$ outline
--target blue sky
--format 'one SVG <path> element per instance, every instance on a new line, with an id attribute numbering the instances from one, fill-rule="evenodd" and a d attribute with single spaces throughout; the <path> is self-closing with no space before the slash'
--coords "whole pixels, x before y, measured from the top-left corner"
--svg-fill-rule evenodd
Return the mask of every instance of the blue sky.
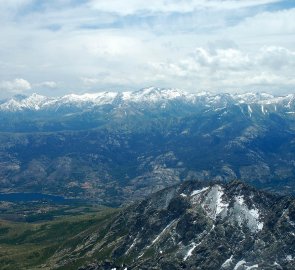
<path id="1" fill-rule="evenodd" d="M 295 92 L 295 80 L 293 75 L 295 68 L 295 1 L 263 0 L 135 0 L 56 0 L 49 1 L 33 0 L 14 0 L 6 1 L 0 0 L 0 97 L 7 97 L 16 94 L 29 94 L 33 92 L 56 96 L 68 93 L 79 93 L 106 90 L 132 90 L 152 85 L 162 87 L 173 87 L 193 92 L 205 90 L 216 92 L 224 91 L 231 92 L 262 91 L 280 94 Z"/>

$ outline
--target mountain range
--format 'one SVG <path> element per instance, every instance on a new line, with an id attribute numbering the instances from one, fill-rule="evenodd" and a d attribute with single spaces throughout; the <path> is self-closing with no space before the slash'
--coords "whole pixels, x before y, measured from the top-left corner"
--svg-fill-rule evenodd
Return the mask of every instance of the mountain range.
<path id="1" fill-rule="evenodd" d="M 28 97 L 20 95 L 0 102 L 0 192 L 41 192 L 85 199 L 103 204 L 118 205 L 130 202 L 164 188 L 186 180 L 198 179 L 202 181 L 216 180 L 226 182 L 237 179 L 250 183 L 258 187 L 281 193 L 294 193 L 295 153 L 295 95 L 275 96 L 265 93 L 225 94 L 212 94 L 207 92 L 189 93 L 175 89 L 161 89 L 152 87 L 133 92 L 106 92 L 78 95 L 68 95 L 56 98 L 42 96 L 35 94 Z"/>
<path id="2" fill-rule="evenodd" d="M 295 96 L 293 93 L 286 96 L 275 96 L 265 93 L 258 93 L 230 94 L 214 94 L 207 92 L 190 93 L 177 89 L 163 89 L 152 87 L 136 91 L 116 92 L 104 92 L 81 94 L 82 95 L 71 94 L 60 97 L 48 97 L 36 94 L 30 96 L 18 95 L 10 99 L 2 100 L 0 104 L 0 109 L 2 112 L 37 111 L 54 111 L 65 110 L 66 108 L 70 111 L 78 108 L 81 112 L 98 106 L 109 105 L 122 106 L 125 104 L 143 104 L 147 106 L 156 104 L 161 105 L 161 109 L 165 109 L 167 103 L 174 101 L 190 104 L 194 104 L 198 105 L 199 109 L 209 106 L 214 109 L 220 109 L 224 106 L 244 104 L 255 104 L 260 105 L 260 110 L 264 115 L 268 112 L 275 111 L 279 108 L 279 111 L 292 114 L 295 113 L 292 109 L 294 108 Z M 248 106 L 246 110 L 250 116 L 252 112 L 251 106 Z"/>

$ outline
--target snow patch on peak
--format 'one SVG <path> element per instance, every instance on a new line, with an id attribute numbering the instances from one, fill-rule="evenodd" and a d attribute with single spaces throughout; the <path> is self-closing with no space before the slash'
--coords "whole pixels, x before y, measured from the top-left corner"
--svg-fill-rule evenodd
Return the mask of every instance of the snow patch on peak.
<path id="1" fill-rule="evenodd" d="M 257 264 L 251 266 L 247 266 L 246 270 L 258 269 L 259 265 Z"/>
<path id="2" fill-rule="evenodd" d="M 250 118 L 252 116 L 252 112 L 253 112 L 251 107 L 252 106 L 248 105 L 248 111 L 250 115 Z"/>
<path id="3" fill-rule="evenodd" d="M 191 196 L 194 196 L 203 192 L 209 189 L 209 187 L 205 187 L 200 190 L 194 190 L 191 194 Z"/>
<path id="4" fill-rule="evenodd" d="M 264 105 L 261 105 L 261 110 L 264 115 L 265 115 L 265 110 Z"/>
<path id="5" fill-rule="evenodd" d="M 184 100 L 188 99 L 192 100 L 194 97 L 193 95 L 182 91 L 177 89 L 163 89 L 152 87 L 148 88 L 146 88 L 138 91 L 132 92 L 131 91 L 125 92 L 122 93 L 122 100 L 124 101 L 139 102 L 153 102 L 151 103 L 162 102 L 167 100 L 184 99 Z"/>
<path id="6" fill-rule="evenodd" d="M 243 223 L 244 224 L 254 233 L 262 230 L 264 224 L 260 220 L 260 216 L 259 211 L 254 205 L 251 210 L 245 203 L 244 198 L 243 196 L 236 196 L 234 206 L 230 209 L 230 213 L 229 214 L 234 222 L 238 222 L 238 223 L 240 227 Z"/>
<path id="7" fill-rule="evenodd" d="M 20 102 L 17 101 L 13 99 L 12 99 L 0 105 L 0 109 L 4 111 L 13 111 L 11 112 L 22 110 L 22 108 Z"/>
<path id="8" fill-rule="evenodd" d="M 231 257 L 224 262 L 221 267 L 222 268 L 226 268 L 230 267 L 231 264 L 233 260 L 233 255 L 231 255 Z"/>
<path id="9" fill-rule="evenodd" d="M 228 203 L 224 202 L 223 198 L 224 192 L 224 188 L 219 185 L 214 185 L 206 195 L 205 199 L 202 204 L 202 206 L 204 209 L 212 219 L 215 219 L 218 215 L 222 214 L 225 216 L 227 212 L 227 209 L 229 205 Z"/>
<path id="10" fill-rule="evenodd" d="M 122 93 L 122 100 L 127 101 L 132 99 L 132 93 L 134 93 L 130 91 L 126 91 Z"/>
<path id="11" fill-rule="evenodd" d="M 261 102 L 274 99 L 275 98 L 273 95 L 265 93 L 259 93 L 247 92 L 249 93 L 238 94 L 232 95 L 234 99 L 235 99 L 240 103 L 244 103 L 249 104 Z"/>
<path id="12" fill-rule="evenodd" d="M 81 95 L 73 94 L 67 95 L 61 98 L 63 100 L 69 102 L 75 102 L 73 103 L 82 102 L 92 102 L 96 104 L 105 104 L 113 101 L 114 99 L 118 94 L 115 92 L 100 92 L 96 93 L 86 93 Z"/>
<path id="13" fill-rule="evenodd" d="M 217 194 L 217 200 L 216 211 L 216 215 L 218 215 L 225 209 L 227 209 L 228 205 L 228 203 L 224 203 L 222 199 L 222 197 L 224 193 L 223 188 L 222 188 L 219 186 Z"/>
<path id="14" fill-rule="evenodd" d="M 200 91 L 202 92 L 198 92 L 197 91 L 196 96 L 200 97 L 205 96 L 212 96 L 212 93 L 205 91 Z"/>
<path id="15" fill-rule="evenodd" d="M 47 97 L 39 95 L 35 93 L 21 101 L 23 107 L 30 108 L 30 109 L 32 108 L 36 110 L 39 110 L 41 107 L 48 99 Z"/>
<path id="16" fill-rule="evenodd" d="M 293 255 L 287 255 L 286 258 L 287 261 L 293 261 L 294 260 L 292 256 Z"/>
<path id="17" fill-rule="evenodd" d="M 4 103 L 0 105 L 0 110 L 7 111 L 19 111 L 28 109 L 29 110 L 38 110 L 50 99 L 46 97 L 35 93 L 30 96 L 20 99 L 15 99 L 13 98 Z"/>
<path id="18" fill-rule="evenodd" d="M 239 261 L 236 265 L 235 264 L 234 270 L 238 270 L 240 266 L 247 264 L 246 263 L 246 261 L 244 260 Z"/>
<path id="19" fill-rule="evenodd" d="M 238 105 L 243 104 L 248 105 L 248 113 L 251 117 L 256 110 L 254 110 L 256 104 L 260 106 L 262 113 L 266 114 L 275 107 L 275 111 L 282 112 L 290 111 L 294 106 L 295 95 L 293 94 L 287 96 L 277 97 L 264 93 L 226 94 L 228 93 L 216 94 L 208 92 L 199 92 L 191 93 L 176 89 L 171 88 L 165 89 L 153 87 L 149 87 L 136 91 L 114 92 L 106 92 L 78 94 L 71 94 L 60 97 L 52 98 L 42 96 L 37 94 L 33 94 L 29 97 L 25 98 L 19 98 L 15 97 L 0 104 L 0 110 L 7 111 L 19 111 L 27 109 L 31 110 L 54 109 L 64 105 L 69 106 L 73 105 L 78 108 L 84 108 L 88 109 L 98 105 L 112 104 L 115 100 L 121 103 L 139 103 L 154 104 L 159 103 L 162 109 L 166 108 L 169 101 L 180 101 L 189 104 L 199 106 L 202 108 L 206 108 L 217 111 L 225 109 L 232 104 Z"/>
<path id="20" fill-rule="evenodd" d="M 236 202 L 241 205 L 245 204 L 244 203 L 244 196 L 238 196 L 236 197 L 235 198 Z"/>

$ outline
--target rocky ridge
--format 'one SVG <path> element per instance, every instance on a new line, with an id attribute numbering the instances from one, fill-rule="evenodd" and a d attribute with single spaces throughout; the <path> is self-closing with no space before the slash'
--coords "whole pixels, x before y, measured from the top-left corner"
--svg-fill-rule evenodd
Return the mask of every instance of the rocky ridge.
<path id="1" fill-rule="evenodd" d="M 97 260 L 81 269 L 202 269 L 240 270 L 259 269 L 295 269 L 295 200 L 288 197 L 282 197 L 257 190 L 238 181 L 234 181 L 227 184 L 215 182 L 205 185 L 201 182 L 195 181 L 188 181 L 161 191 L 140 202 L 135 203 L 123 210 L 111 220 L 107 230 L 101 228 L 91 235 L 77 235 L 77 246 L 71 247 L 66 246 L 57 252 L 53 261 L 56 267 L 69 264 L 83 256 Z"/>

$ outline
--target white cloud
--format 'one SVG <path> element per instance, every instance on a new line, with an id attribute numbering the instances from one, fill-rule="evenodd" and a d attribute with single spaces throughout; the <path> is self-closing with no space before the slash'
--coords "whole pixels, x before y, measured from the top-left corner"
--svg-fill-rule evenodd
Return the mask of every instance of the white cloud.
<path id="1" fill-rule="evenodd" d="M 180 0 L 176 1 L 158 0 L 145 1 L 141 0 L 105 0 L 89 1 L 80 5 L 71 6 L 69 0 L 61 1 L 57 0 L 34 8 L 36 1 L 24 0 L 0 1 L 0 60 L 0 71 L 1 91 L 3 84 L 13 78 L 29 78 L 35 91 L 51 94 L 55 88 L 54 94 L 60 94 L 101 89 L 134 89 L 150 85 L 157 85 L 161 87 L 177 87 L 189 90 L 205 89 L 210 90 L 256 87 L 261 88 L 284 88 L 289 91 L 292 87 L 292 73 L 294 69 L 295 35 L 295 8 L 280 9 L 278 3 L 274 9 L 256 5 L 273 3 L 278 1 L 259 0 L 255 1 Z"/>
<path id="2" fill-rule="evenodd" d="M 264 47 L 259 49 L 253 53 L 232 48 L 212 50 L 200 47 L 196 49 L 194 53 L 187 57 L 180 60 L 176 63 L 167 62 L 155 63 L 151 63 L 151 68 L 154 69 L 154 73 L 161 74 L 165 80 L 170 81 L 174 79 L 176 85 L 178 81 L 183 81 L 190 82 L 191 85 L 197 85 L 198 88 L 210 90 L 223 89 L 228 91 L 240 89 L 243 90 L 250 90 L 254 88 L 257 90 L 280 91 L 284 89 L 290 90 L 295 88 L 295 81 L 293 75 L 295 68 L 295 52 L 282 47 L 273 47 Z"/>
<path id="3" fill-rule="evenodd" d="M 260 12 L 254 16 L 250 16 L 240 21 L 232 26 L 224 28 L 219 30 L 219 35 L 224 36 L 232 40 L 239 41 L 240 44 L 242 44 L 250 49 L 255 46 L 281 46 L 294 49 L 295 17 L 295 8 L 291 8 L 293 9 L 288 9 L 271 12 Z"/>
<path id="4" fill-rule="evenodd" d="M 98 84 L 100 81 L 98 78 L 92 78 L 86 77 L 82 77 L 81 79 L 84 85 L 85 84 L 86 86 L 90 86 Z"/>
<path id="5" fill-rule="evenodd" d="M 257 61 L 262 65 L 265 67 L 272 68 L 270 69 L 276 70 L 289 67 L 291 68 L 295 68 L 295 52 L 282 47 L 271 46 L 269 47 L 265 47 L 261 49 L 261 53 L 258 57 Z"/>
<path id="6" fill-rule="evenodd" d="M 107 33 L 103 32 L 101 33 L 97 33 L 92 36 L 85 36 L 83 41 L 85 48 L 86 46 L 87 51 L 96 56 L 112 57 L 116 57 L 129 54 L 135 54 L 139 52 L 138 49 L 142 49 L 142 45 L 140 39 L 130 36 L 122 35 L 119 33 L 113 32 L 115 33 Z"/>
<path id="7" fill-rule="evenodd" d="M 10 0 L 8 1 L 4 0 L 0 0 L 0 7 L 7 10 L 16 10 L 20 8 L 25 6 L 26 5 L 27 5 L 34 1 L 32 0 Z"/>
<path id="8" fill-rule="evenodd" d="M 117 13 L 123 15 L 129 15 L 137 13 L 152 12 L 150 13 L 163 12 L 180 12 L 184 13 L 211 8 L 211 9 L 224 10 L 229 10 L 249 7 L 272 3 L 280 1 L 278 0 L 249 0 L 245 1 L 241 0 L 226 0 L 222 1 L 216 0 L 169 0 L 171 1 L 163 0 L 152 0 L 148 1 L 142 0 L 126 0 L 128 1 L 114 0 L 103 1 L 99 0 L 91 0 L 91 7 L 104 12 L 112 12 Z"/>
<path id="9" fill-rule="evenodd" d="M 46 81 L 42 82 L 36 85 L 37 87 L 41 87 L 42 89 L 42 87 L 49 88 L 55 88 L 57 87 L 57 83 L 53 81 Z"/>
<path id="10" fill-rule="evenodd" d="M 30 90 L 31 88 L 31 84 L 26 80 L 21 78 L 17 78 L 11 81 L 4 81 L 0 82 L 0 85 L 1 95 L 5 95 L 6 93 L 10 93 L 14 94 L 21 93 L 27 90 Z"/>
<path id="11" fill-rule="evenodd" d="M 207 50 L 203 48 L 197 48 L 195 52 L 194 57 L 199 66 L 208 67 L 212 69 L 224 68 L 228 69 L 237 70 L 244 69 L 251 64 L 251 62 L 248 55 L 244 53 L 237 49 L 227 48 L 229 49 L 218 49 L 212 52 Z"/>

